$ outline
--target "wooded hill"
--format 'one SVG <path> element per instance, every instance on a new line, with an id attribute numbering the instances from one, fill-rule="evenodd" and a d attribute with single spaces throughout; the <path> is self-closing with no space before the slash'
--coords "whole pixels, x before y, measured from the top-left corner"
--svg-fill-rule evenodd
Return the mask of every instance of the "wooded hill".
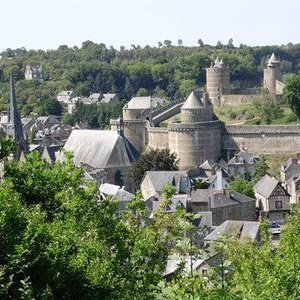
<path id="1" fill-rule="evenodd" d="M 187 47 L 182 45 L 172 46 L 171 41 L 166 41 L 157 47 L 146 46 L 142 48 L 134 45 L 129 49 L 122 47 L 118 50 L 112 47 L 108 47 L 104 44 L 97 44 L 90 41 L 83 42 L 81 48 L 62 45 L 56 50 L 28 50 L 21 48 L 13 50 L 9 49 L 1 53 L 0 66 L 0 109 L 5 109 L 5 105 L 8 101 L 8 75 L 13 67 L 15 78 L 17 82 L 17 93 L 23 116 L 33 111 L 39 114 L 49 114 L 58 112 L 55 96 L 60 90 L 74 89 L 78 95 L 87 95 L 91 92 L 109 92 L 118 93 L 121 99 L 129 99 L 134 95 L 153 95 L 161 97 L 167 97 L 171 99 L 185 96 L 196 86 L 203 86 L 205 82 L 205 70 L 218 55 L 230 66 L 233 89 L 237 85 L 248 86 L 260 86 L 265 62 L 268 56 L 274 51 L 281 60 L 283 73 L 300 73 L 300 44 L 292 45 L 252 47 L 241 44 L 237 49 L 231 42 L 223 46 L 220 42 L 216 46 L 204 45 L 200 40 L 199 45 L 194 47 Z M 46 79 L 43 83 L 36 81 L 24 81 L 24 71 L 26 65 L 39 65 L 42 64 Z"/>

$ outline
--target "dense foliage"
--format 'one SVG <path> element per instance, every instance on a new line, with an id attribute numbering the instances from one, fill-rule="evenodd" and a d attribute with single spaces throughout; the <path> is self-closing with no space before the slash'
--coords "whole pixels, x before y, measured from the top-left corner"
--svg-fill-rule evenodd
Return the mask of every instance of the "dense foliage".
<path id="1" fill-rule="evenodd" d="M 289 224 L 283 231 L 280 245 L 274 246 L 269 242 L 266 224 L 262 226 L 262 244 L 242 243 L 233 240 L 220 242 L 216 249 L 221 255 L 220 264 L 210 270 L 205 280 L 195 272 L 185 272 L 181 267 L 171 281 L 166 281 L 163 276 L 166 265 L 167 253 L 174 252 L 185 254 L 191 257 L 201 257 L 201 252 L 195 250 L 193 243 L 193 217 L 179 209 L 176 213 L 165 213 L 175 189 L 170 185 L 164 190 L 162 204 L 151 223 L 145 223 L 147 213 L 144 202 L 138 193 L 129 205 L 127 210 L 122 215 L 116 214 L 116 203 L 108 200 L 100 202 L 97 199 L 95 186 L 82 179 L 82 171 L 71 164 L 71 157 L 64 163 L 57 163 L 53 167 L 33 153 L 24 162 L 6 161 L 6 181 L 0 184 L 0 299 L 150 299 L 157 300 L 178 299 L 182 300 L 203 299 L 215 300 L 224 299 L 300 299 L 300 236 L 300 210 L 296 209 L 289 220 Z"/>
<path id="2" fill-rule="evenodd" d="M 294 74 L 287 77 L 286 81 L 286 85 L 284 88 L 284 96 L 287 101 L 294 112 L 297 116 L 299 120 L 300 116 L 300 76 Z"/>
<path id="3" fill-rule="evenodd" d="M 81 124 L 85 124 L 89 127 L 94 128 L 104 128 L 109 125 L 109 121 L 112 117 L 112 119 L 116 119 L 122 115 L 122 108 L 125 102 L 120 102 L 112 105 L 100 104 L 92 104 L 86 105 L 81 102 L 77 103 L 75 110 L 72 114 L 64 113 L 62 120 L 63 123 L 73 125 L 73 127 L 76 123 Z"/>
<path id="4" fill-rule="evenodd" d="M 244 45 L 235 48 L 231 42 L 224 46 L 220 43 L 216 46 L 205 45 L 202 41 L 197 47 L 173 46 L 170 40 L 156 47 L 145 46 L 144 48 L 132 45 L 132 49 L 126 49 L 122 47 L 118 50 L 103 44 L 97 44 L 90 41 L 82 42 L 81 48 L 62 45 L 56 50 L 28 50 L 21 48 L 13 50 L 9 49 L 1 53 L 0 66 L 0 109 L 5 107 L 8 97 L 8 76 L 12 67 L 17 80 L 17 94 L 23 114 L 33 111 L 40 114 L 55 110 L 55 101 L 49 109 L 50 99 L 54 99 L 55 95 L 62 90 L 74 89 L 78 95 L 88 96 L 90 92 L 109 92 L 118 93 L 121 99 L 129 99 L 134 95 L 152 94 L 162 97 L 176 98 L 185 96 L 196 86 L 201 86 L 205 84 L 205 70 L 217 56 L 222 57 L 231 68 L 232 88 L 255 86 L 261 85 L 263 68 L 268 55 L 275 51 L 282 61 L 282 66 L 284 73 L 299 72 L 300 44 L 291 44 L 280 46 L 251 47 Z M 29 82 L 24 80 L 25 64 L 38 65 L 42 63 L 45 74 L 45 81 L 41 83 L 36 80 Z"/>

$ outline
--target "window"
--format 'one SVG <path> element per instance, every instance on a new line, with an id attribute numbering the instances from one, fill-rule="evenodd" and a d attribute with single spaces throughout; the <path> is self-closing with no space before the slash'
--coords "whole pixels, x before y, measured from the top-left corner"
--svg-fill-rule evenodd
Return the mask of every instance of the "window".
<path id="1" fill-rule="evenodd" d="M 282 209 L 282 201 L 275 201 L 275 208 L 278 209 Z"/>
<path id="2" fill-rule="evenodd" d="M 202 275 L 203 277 L 207 277 L 208 275 L 208 270 L 206 269 L 202 269 Z"/>

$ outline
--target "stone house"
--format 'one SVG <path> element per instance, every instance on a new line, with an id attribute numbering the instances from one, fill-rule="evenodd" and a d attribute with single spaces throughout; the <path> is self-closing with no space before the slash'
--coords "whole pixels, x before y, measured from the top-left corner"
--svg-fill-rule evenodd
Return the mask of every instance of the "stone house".
<path id="1" fill-rule="evenodd" d="M 300 202 L 300 173 L 297 173 L 299 174 L 293 176 L 285 181 L 283 184 L 290 196 L 290 202 L 291 204 L 295 204 Z"/>
<path id="2" fill-rule="evenodd" d="M 300 174 L 300 159 L 298 158 L 289 158 L 289 159 L 281 164 L 280 173 L 282 183 L 283 182 L 287 181 L 287 180 L 296 175 Z"/>
<path id="3" fill-rule="evenodd" d="M 211 211 L 212 217 L 212 226 L 218 226 L 227 220 L 232 219 L 236 220 L 251 221 L 255 221 L 256 219 L 255 199 L 253 199 L 237 192 L 232 191 L 228 189 L 217 190 L 215 189 L 200 189 L 196 190 L 192 190 L 190 197 L 190 205 L 193 212 L 201 214 L 203 212 Z"/>
<path id="4" fill-rule="evenodd" d="M 57 99 L 60 103 L 61 102 L 66 105 L 69 103 L 72 98 L 76 97 L 76 93 L 74 91 L 70 90 L 65 90 L 67 91 L 63 91 L 59 93 L 58 92 Z"/>
<path id="5" fill-rule="evenodd" d="M 241 150 L 232 157 L 228 162 L 228 172 L 230 177 L 233 177 L 238 175 L 243 176 L 253 176 L 255 172 L 256 165 L 257 165 L 259 161 L 259 157 L 255 155 L 250 154 L 247 150 Z"/>
<path id="6" fill-rule="evenodd" d="M 103 97 L 100 101 L 101 104 L 106 104 L 111 105 L 119 102 L 119 99 L 117 94 L 115 93 L 105 93 L 104 95 L 103 93 Z"/>
<path id="7" fill-rule="evenodd" d="M 190 179 L 187 171 L 147 171 L 141 183 L 140 188 L 144 199 L 148 199 L 152 197 L 158 198 L 161 197 L 163 190 L 167 184 L 172 184 L 176 189 L 176 194 L 187 194 L 191 186 Z"/>
<path id="8" fill-rule="evenodd" d="M 41 66 L 36 66 L 26 65 L 26 66 L 24 74 L 25 80 L 30 80 L 37 79 L 43 81 L 44 77 L 43 67 L 40 65 Z"/>
<path id="9" fill-rule="evenodd" d="M 285 218 L 290 212 L 290 195 L 283 186 L 281 182 L 270 176 L 267 174 L 261 178 L 258 183 L 254 186 L 254 190 L 256 199 L 256 206 L 259 211 L 259 216 L 268 218 L 270 222 L 275 222 L 280 224 L 284 223 Z"/>

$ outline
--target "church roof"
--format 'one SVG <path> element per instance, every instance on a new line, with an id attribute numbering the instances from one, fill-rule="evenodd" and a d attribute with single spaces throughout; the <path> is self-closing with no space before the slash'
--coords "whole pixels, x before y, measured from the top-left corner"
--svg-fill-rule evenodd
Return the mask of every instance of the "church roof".
<path id="1" fill-rule="evenodd" d="M 73 152 L 74 158 L 74 164 L 78 166 L 85 164 L 93 168 L 97 169 L 117 167 L 128 167 L 132 165 L 129 158 L 127 149 L 125 145 L 124 140 L 117 132 L 106 130 L 73 130 L 64 147 L 64 150 Z M 58 160 L 64 160 L 62 155 Z"/>
<path id="2" fill-rule="evenodd" d="M 202 108 L 203 106 L 202 102 L 201 101 L 193 91 L 192 91 L 188 98 L 186 100 L 181 108 L 184 109 L 193 109 Z"/>

